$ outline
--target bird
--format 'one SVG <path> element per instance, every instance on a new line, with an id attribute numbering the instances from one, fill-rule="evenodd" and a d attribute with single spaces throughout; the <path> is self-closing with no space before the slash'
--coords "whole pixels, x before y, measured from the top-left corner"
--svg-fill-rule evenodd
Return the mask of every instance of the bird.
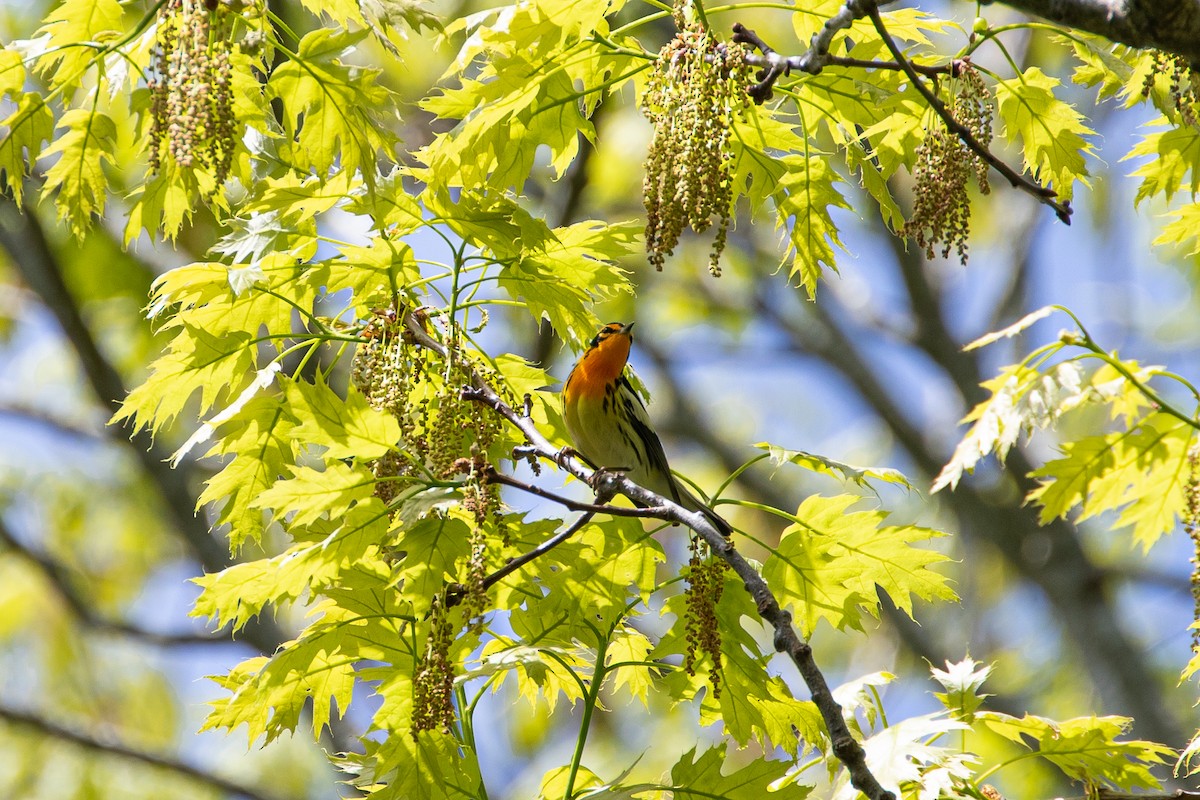
<path id="1" fill-rule="evenodd" d="M 675 502 L 688 510 L 700 512 L 725 537 L 731 536 L 733 527 L 711 508 L 686 489 L 672 474 L 661 442 L 653 427 L 645 406 L 626 375 L 626 367 L 632 344 L 634 323 L 610 322 L 602 327 L 573 368 L 562 390 L 565 423 L 576 451 L 595 467 L 619 470 L 635 483 Z"/>

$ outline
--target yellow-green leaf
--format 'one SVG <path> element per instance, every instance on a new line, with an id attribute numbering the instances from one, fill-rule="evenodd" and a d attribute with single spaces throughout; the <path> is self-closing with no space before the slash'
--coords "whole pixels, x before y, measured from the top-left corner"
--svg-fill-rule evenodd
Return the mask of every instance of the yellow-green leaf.
<path id="1" fill-rule="evenodd" d="M 399 422 L 394 417 L 371 408 L 358 390 L 352 387 L 343 401 L 325 382 L 312 383 L 282 380 L 288 404 L 288 410 L 300 423 L 292 434 L 299 442 L 324 446 L 327 459 L 357 458 L 362 459 L 378 458 L 393 448 L 400 438 Z"/>
<path id="2" fill-rule="evenodd" d="M 1005 125 L 1005 135 L 1008 141 L 1021 144 L 1026 166 L 1031 169 L 1037 179 L 1051 185 L 1060 199 L 1069 200 L 1073 194 L 1074 181 L 1078 180 L 1088 186 L 1085 156 L 1092 152 L 1092 145 L 1084 138 L 1095 133 L 1082 123 L 1083 117 L 1071 106 L 1056 97 L 1053 90 L 1061 84 L 1058 80 L 1046 75 L 1037 67 L 1029 67 L 1021 76 L 997 82 L 996 95 L 998 112 Z"/>
<path id="3" fill-rule="evenodd" d="M 25 178 L 29 173 L 32 165 L 41 156 L 42 144 L 53 137 L 54 123 L 52 113 L 39 93 L 31 92 L 20 95 L 16 108 L 0 125 L 3 137 L 0 141 L 0 172 L 16 204 L 21 205 Z"/>
<path id="4" fill-rule="evenodd" d="M 930 540 L 941 535 L 932 529 L 909 526 L 880 527 L 887 514 L 878 510 L 851 512 L 847 509 L 860 498 L 845 495 L 829 498 L 814 496 L 807 498 L 796 512 L 796 523 L 783 530 L 778 548 L 764 564 L 763 574 L 784 605 L 792 609 L 804 635 L 810 635 L 821 618 L 838 628 L 861 629 L 863 612 L 878 615 L 878 587 L 884 589 L 899 608 L 912 616 L 912 598 L 950 600 L 956 599 L 945 577 L 929 568 L 948 559 L 944 554 L 912 546 L 914 542 Z"/>
<path id="5" fill-rule="evenodd" d="M 90 226 L 92 214 L 101 215 L 105 208 L 108 183 L 102 164 L 114 162 L 117 130 L 111 118 L 103 113 L 81 108 L 67 110 L 60 119 L 57 128 L 66 130 L 43 153 L 44 157 L 59 155 L 58 160 L 47 170 L 43 196 L 55 195 L 60 218 L 66 221 L 76 237 L 82 237 Z"/>

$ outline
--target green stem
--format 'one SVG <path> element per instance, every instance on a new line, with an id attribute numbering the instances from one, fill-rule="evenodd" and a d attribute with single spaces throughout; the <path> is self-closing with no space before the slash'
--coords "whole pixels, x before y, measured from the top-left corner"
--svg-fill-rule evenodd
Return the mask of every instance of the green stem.
<path id="1" fill-rule="evenodd" d="M 1106 351 L 1096 342 L 1078 317 L 1069 308 L 1055 304 L 1054 308 L 1067 314 L 1078 327 L 1081 339 L 1074 339 L 1070 343 L 1076 344 L 1091 352 L 1096 357 L 1110 365 L 1148 399 L 1163 411 L 1195 429 L 1200 430 L 1200 422 L 1195 415 L 1189 417 L 1162 398 L 1157 392 L 1141 381 L 1114 355 Z M 1195 396 L 1200 397 L 1192 384 L 1184 379 L 1179 380 Z M 1155 373 L 1166 377 L 1175 377 L 1173 373 L 1164 371 Z"/>
<path id="2" fill-rule="evenodd" d="M 714 500 L 717 498 L 736 480 L 747 470 L 754 465 L 770 457 L 770 453 L 763 453 L 750 459 L 737 468 L 721 483 L 710 499 Z"/>
<path id="3" fill-rule="evenodd" d="M 598 645 L 591 685 L 586 695 L 580 729 L 572 759 L 563 798 L 565 800 L 573 800 L 574 788 L 581 762 L 593 714 L 598 701 L 598 696 L 607 671 L 605 664 L 606 653 L 609 642 L 608 637 L 600 636 L 598 640 Z"/>
<path id="4" fill-rule="evenodd" d="M 1019 755 L 995 765 L 989 769 L 985 770 L 974 777 L 975 784 L 981 784 L 994 774 L 1005 767 L 1023 760 L 1038 757 L 1042 754 L 1036 752 L 1027 752 Z"/>

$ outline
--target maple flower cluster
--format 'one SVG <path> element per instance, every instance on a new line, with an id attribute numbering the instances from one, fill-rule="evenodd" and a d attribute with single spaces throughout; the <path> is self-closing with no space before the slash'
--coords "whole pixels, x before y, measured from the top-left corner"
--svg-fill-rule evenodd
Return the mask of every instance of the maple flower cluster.
<path id="1" fill-rule="evenodd" d="M 647 219 L 645 237 L 649 261 L 659 270 L 673 251 L 685 226 L 701 234 L 717 220 L 717 232 L 710 251 L 710 271 L 717 276 L 731 218 L 733 191 L 732 127 L 736 117 L 749 107 L 749 68 L 745 62 L 745 49 L 738 43 L 721 43 L 698 25 L 687 25 L 662 49 L 642 100 L 642 111 L 655 128 L 646 160 L 643 190 Z"/>
<path id="2" fill-rule="evenodd" d="M 709 678 L 713 699 L 720 698 L 721 689 L 721 630 L 715 611 L 724 589 L 724 574 L 728 567 L 725 561 L 713 556 L 709 547 L 703 539 L 693 534 L 690 540 L 690 559 L 682 574 L 688 585 L 686 597 L 686 650 L 684 668 L 689 675 L 694 675 L 699 652 L 709 654 L 712 660 Z"/>
<path id="3" fill-rule="evenodd" d="M 153 68 L 147 81 L 151 98 L 151 125 L 149 137 L 149 165 L 152 172 L 160 172 L 166 156 L 185 169 L 198 165 L 212 169 L 214 181 L 213 193 L 223 185 L 231 166 L 236 139 L 236 118 L 234 113 L 231 74 L 232 18 L 246 6 L 241 0 L 229 0 L 219 3 L 202 0 L 167 0 L 159 10 Z"/>
<path id="4" fill-rule="evenodd" d="M 1153 55 L 1154 61 L 1152 68 L 1146 75 L 1142 91 L 1143 97 L 1149 97 L 1158 76 L 1165 76 L 1169 83 L 1169 93 L 1173 106 L 1185 124 L 1194 127 L 1200 127 L 1200 117 L 1197 112 L 1200 107 L 1200 72 L 1193 68 L 1190 62 L 1182 56 L 1155 51 Z"/>
<path id="5" fill-rule="evenodd" d="M 899 232 L 901 236 L 914 239 L 929 259 L 933 259 L 937 244 L 941 245 L 941 258 L 948 258 L 953 248 L 964 265 L 967 259 L 970 222 L 969 178 L 973 175 L 982 194 L 990 192 L 987 163 L 957 136 L 942 127 L 929 132 L 917 149 L 913 175 L 915 180 L 913 209 L 909 220 Z M 969 62 L 962 62 L 954 84 L 950 113 L 960 123 L 986 148 L 993 139 L 991 94 L 979 73 Z"/>
<path id="6" fill-rule="evenodd" d="M 1200 445 L 1192 445 L 1187 452 L 1188 476 L 1184 486 L 1185 508 L 1183 523 L 1186 532 L 1193 543 L 1191 589 L 1194 601 L 1194 621 L 1200 624 Z M 1200 652 L 1200 627 L 1192 627 L 1192 644 L 1194 652 Z"/>
<path id="7" fill-rule="evenodd" d="M 470 384 L 472 372 L 495 376 L 486 368 L 473 362 L 456 337 L 452 337 L 446 358 L 408 342 L 397 314 L 381 309 L 362 332 L 366 341 L 357 348 L 351 370 L 351 380 L 372 407 L 396 417 L 402 434 L 397 448 L 372 462 L 376 495 L 389 504 L 399 496 L 406 478 L 426 471 L 441 480 L 465 473 L 467 477 L 461 487 L 463 506 L 476 518 L 471 537 L 471 554 L 464 583 L 467 591 L 463 604 L 470 618 L 483 606 L 483 578 L 486 573 L 487 535 L 486 522 L 496 522 L 507 544 L 508 527 L 501 525 L 502 509 L 499 486 L 490 481 L 486 453 L 500 432 L 499 418 L 482 404 L 462 398 L 462 389 Z"/>
<path id="8" fill-rule="evenodd" d="M 418 663 L 414 678 L 414 705 L 412 721 L 412 735 L 415 740 L 422 731 L 440 730 L 448 733 L 455 717 L 453 698 L 454 669 L 449 653 L 454 636 L 453 626 L 448 619 L 443 595 L 436 595 L 433 600 L 430 616 L 431 623 L 424 652 Z"/>

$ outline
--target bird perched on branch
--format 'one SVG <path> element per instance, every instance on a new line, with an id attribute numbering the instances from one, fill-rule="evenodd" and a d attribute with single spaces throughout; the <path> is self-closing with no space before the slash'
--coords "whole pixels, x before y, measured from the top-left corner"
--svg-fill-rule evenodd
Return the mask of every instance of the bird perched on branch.
<path id="1" fill-rule="evenodd" d="M 574 366 L 562 391 L 565 422 L 578 452 L 595 467 L 621 470 L 635 483 L 675 502 L 689 510 L 701 512 L 724 536 L 730 536 L 733 530 L 729 523 L 680 484 L 671 473 L 660 439 L 653 428 L 643 402 L 624 373 L 633 340 L 632 329 L 635 323 L 624 324 L 613 322 L 605 325 L 593 339 L 588 349 Z"/>

